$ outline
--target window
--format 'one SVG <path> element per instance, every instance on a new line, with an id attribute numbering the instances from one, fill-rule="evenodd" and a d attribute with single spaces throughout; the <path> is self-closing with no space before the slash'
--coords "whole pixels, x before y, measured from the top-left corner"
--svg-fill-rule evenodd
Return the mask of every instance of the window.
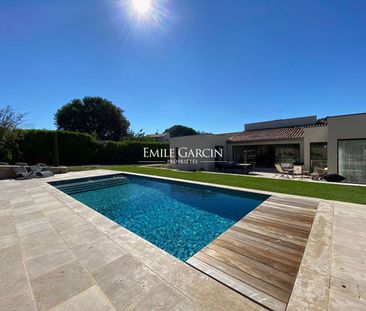
<path id="1" fill-rule="evenodd" d="M 249 163 L 256 162 L 257 160 L 257 146 L 247 146 L 244 150 L 243 155 L 244 163 Z"/>
<path id="2" fill-rule="evenodd" d="M 338 173 L 346 178 L 345 182 L 366 183 L 366 139 L 355 139 L 353 140 L 338 140 Z"/>
<path id="3" fill-rule="evenodd" d="M 275 163 L 291 163 L 300 161 L 300 144 L 284 144 L 282 145 L 256 145 L 234 146 L 233 149 L 233 160 L 239 163 L 250 163 L 255 162 L 257 167 L 269 168 L 273 168 Z"/>
<path id="4" fill-rule="evenodd" d="M 310 162 L 311 170 L 313 171 L 315 167 L 318 167 L 323 168 L 327 167 L 327 143 L 325 142 L 323 143 L 310 143 Z"/>
<path id="5" fill-rule="evenodd" d="M 215 167 L 219 167 L 217 166 L 221 164 L 219 162 L 224 160 L 224 150 L 223 146 L 216 146 L 214 147 L 215 151 Z M 221 153 L 221 157 L 220 155 Z"/>
<path id="6" fill-rule="evenodd" d="M 178 162 L 179 158 L 179 149 L 177 146 L 175 149 L 175 161 Z"/>
<path id="7" fill-rule="evenodd" d="M 224 157 L 224 150 L 223 146 L 216 146 L 214 147 L 215 151 L 215 159 L 216 163 L 218 161 L 223 161 Z"/>
<path id="8" fill-rule="evenodd" d="M 278 163 L 288 163 L 299 162 L 300 160 L 300 145 L 298 144 L 289 144 L 285 145 L 276 145 L 275 148 L 275 162 Z"/>
<path id="9" fill-rule="evenodd" d="M 244 146 L 233 146 L 233 161 L 240 163 L 244 163 L 244 158 L 243 160 L 244 154 Z"/>

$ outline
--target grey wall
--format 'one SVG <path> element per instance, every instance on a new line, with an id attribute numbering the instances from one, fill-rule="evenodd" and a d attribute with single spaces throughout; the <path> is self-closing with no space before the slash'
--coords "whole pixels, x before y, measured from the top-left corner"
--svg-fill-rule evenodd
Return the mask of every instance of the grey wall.
<path id="1" fill-rule="evenodd" d="M 339 139 L 359 139 L 363 138 L 366 139 L 366 113 L 362 114 L 332 117 L 328 118 L 328 163 L 329 173 L 338 173 L 337 169 L 338 163 L 338 159 L 337 155 L 338 151 L 338 145 L 337 143 Z"/>
<path id="2" fill-rule="evenodd" d="M 310 170 L 310 144 L 313 143 L 318 143 L 327 142 L 328 140 L 328 129 L 325 125 L 321 127 L 305 128 L 304 131 L 304 166 L 305 170 Z"/>
<path id="3" fill-rule="evenodd" d="M 185 147 L 189 149 L 200 149 L 209 148 L 214 149 L 215 146 L 223 146 L 224 150 L 224 159 L 226 159 L 226 149 L 227 141 L 233 134 L 220 134 L 218 135 L 201 135 L 187 136 L 172 138 L 171 137 L 169 141 L 171 149 Z M 200 162 L 196 164 L 171 164 L 171 168 L 174 168 L 182 170 L 197 170 L 201 169 L 209 171 L 210 170 L 214 170 L 215 164 L 213 163 L 208 163 Z M 214 161 L 214 158 L 206 158 L 205 161 Z M 193 158 L 188 158 L 189 160 L 193 160 Z"/>

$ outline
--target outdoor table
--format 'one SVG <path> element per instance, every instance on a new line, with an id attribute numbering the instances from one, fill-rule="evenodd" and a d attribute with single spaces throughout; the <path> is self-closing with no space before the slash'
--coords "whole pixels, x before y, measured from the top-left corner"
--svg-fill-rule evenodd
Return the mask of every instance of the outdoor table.
<path id="1" fill-rule="evenodd" d="M 246 171 L 244 172 L 248 174 L 250 170 L 250 169 L 252 166 L 252 164 L 246 163 L 242 164 L 239 164 L 237 165 L 241 167 Z"/>

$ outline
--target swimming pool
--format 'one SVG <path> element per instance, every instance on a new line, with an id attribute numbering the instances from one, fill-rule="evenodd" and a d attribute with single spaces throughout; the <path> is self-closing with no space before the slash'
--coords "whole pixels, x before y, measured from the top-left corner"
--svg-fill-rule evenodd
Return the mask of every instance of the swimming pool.
<path id="1" fill-rule="evenodd" d="M 118 174 L 112 177 L 94 178 L 50 183 L 57 188 L 143 238 L 147 240 L 184 262 L 196 253 L 264 201 L 268 196 L 246 192 L 228 190 L 219 188 L 138 176 Z"/>

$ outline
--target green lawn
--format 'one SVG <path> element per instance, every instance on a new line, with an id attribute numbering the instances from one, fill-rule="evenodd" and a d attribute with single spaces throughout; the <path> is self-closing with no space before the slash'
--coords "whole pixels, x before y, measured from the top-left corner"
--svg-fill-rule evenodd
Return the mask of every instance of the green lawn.
<path id="1" fill-rule="evenodd" d="M 308 182 L 296 180 L 271 179 L 263 178 L 257 178 L 245 176 L 238 176 L 226 174 L 219 174 L 199 172 L 181 172 L 155 168 L 150 168 L 134 165 L 127 165 L 123 166 L 114 166 L 100 167 L 104 169 L 110 169 L 120 171 L 167 177 L 185 180 L 189 180 L 217 184 L 267 191 L 288 194 L 296 195 L 319 198 L 331 200 L 357 203 L 366 204 L 366 187 L 339 185 L 319 183 Z"/>

